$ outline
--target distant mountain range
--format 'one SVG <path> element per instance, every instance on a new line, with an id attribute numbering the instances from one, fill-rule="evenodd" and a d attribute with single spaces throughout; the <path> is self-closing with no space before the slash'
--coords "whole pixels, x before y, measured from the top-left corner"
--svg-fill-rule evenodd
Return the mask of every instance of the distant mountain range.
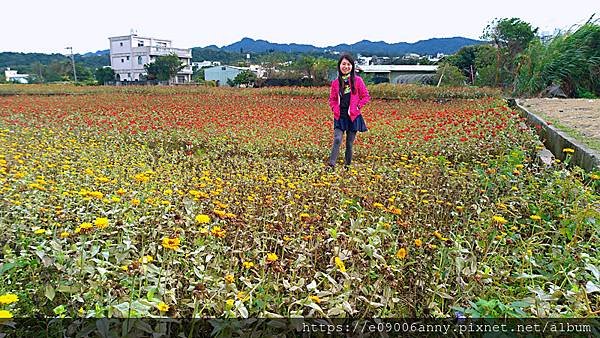
<path id="1" fill-rule="evenodd" d="M 359 53 L 373 55 L 403 55 L 409 53 L 415 53 L 421 55 L 436 55 L 437 53 L 452 54 L 456 52 L 461 48 L 465 46 L 485 43 L 486 42 L 462 37 L 453 37 L 451 38 L 434 38 L 413 43 L 400 42 L 398 43 L 387 43 L 383 41 L 374 42 L 367 40 L 363 40 L 353 44 L 340 44 L 335 46 L 323 47 L 316 47 L 312 45 L 302 44 L 283 44 L 273 43 L 263 40 L 256 40 L 249 38 L 244 38 L 238 42 L 219 48 L 215 46 L 204 47 L 234 52 L 251 53 L 259 53 L 273 51 L 281 52 L 304 53 L 321 53 L 329 51 Z"/>
<path id="2" fill-rule="evenodd" d="M 472 45 L 481 44 L 487 42 L 461 37 L 453 37 L 451 38 L 434 38 L 420 41 L 413 43 L 402 42 L 396 43 L 389 43 L 382 41 L 373 42 L 368 40 L 363 40 L 353 44 L 340 44 L 335 46 L 319 47 L 307 44 L 298 44 L 294 43 L 288 44 L 272 43 L 265 40 L 256 40 L 249 38 L 244 38 L 237 42 L 222 47 L 218 47 L 214 45 L 203 47 L 194 47 L 194 49 L 208 49 L 218 51 L 223 51 L 237 53 L 259 53 L 272 52 L 305 53 L 344 52 L 358 53 L 370 55 L 381 55 L 398 56 L 410 53 L 415 53 L 421 55 L 436 55 L 437 53 L 452 54 L 458 51 L 461 47 Z M 91 56 L 99 56 L 109 54 L 109 50 L 99 50 L 81 55 L 84 57 Z"/>

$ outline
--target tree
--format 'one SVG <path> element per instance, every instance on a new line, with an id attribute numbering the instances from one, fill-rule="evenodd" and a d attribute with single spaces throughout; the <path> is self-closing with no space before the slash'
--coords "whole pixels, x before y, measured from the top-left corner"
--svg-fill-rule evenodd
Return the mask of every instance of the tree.
<path id="1" fill-rule="evenodd" d="M 46 68 L 43 64 L 38 61 L 37 61 L 31 64 L 31 71 L 32 75 L 36 80 L 33 82 L 43 82 L 45 81 L 43 73 L 45 72 L 45 68 Z"/>
<path id="2" fill-rule="evenodd" d="M 205 72 L 203 68 L 195 68 L 193 71 L 192 77 L 192 81 L 199 83 L 203 83 L 204 82 Z"/>
<path id="3" fill-rule="evenodd" d="M 313 68 L 316 61 L 315 57 L 308 55 L 304 55 L 297 61 L 296 62 L 296 67 L 307 76 L 308 80 L 313 78 Z"/>
<path id="4" fill-rule="evenodd" d="M 531 41 L 535 38 L 539 28 L 532 29 L 534 28 L 528 23 L 516 18 L 507 19 L 507 18 L 493 20 L 484 30 L 482 37 L 484 39 L 493 41 L 498 47 L 510 49 L 511 55 L 515 55 L 525 49 Z"/>
<path id="5" fill-rule="evenodd" d="M 256 81 L 257 77 L 252 71 L 248 70 L 244 70 L 238 74 L 231 82 L 231 85 L 235 86 L 244 85 L 250 85 L 254 83 Z"/>
<path id="6" fill-rule="evenodd" d="M 514 80 L 517 70 L 515 61 L 518 54 L 523 51 L 536 36 L 538 28 L 533 29 L 530 24 L 517 18 L 504 18 L 500 19 L 496 18 L 491 23 L 487 25 L 483 32 L 482 38 L 493 42 L 497 48 L 496 63 L 496 85 L 501 85 L 505 87 Z M 506 72 L 506 74 L 501 73 Z"/>
<path id="7" fill-rule="evenodd" d="M 179 58 L 176 54 L 170 54 L 168 55 L 160 56 L 155 59 L 155 61 L 144 65 L 146 71 L 150 80 L 157 79 L 161 81 L 167 81 L 174 77 L 179 71 L 185 67 Z"/>
<path id="8" fill-rule="evenodd" d="M 100 84 L 104 84 L 115 80 L 115 73 L 113 69 L 109 67 L 100 67 L 95 70 L 95 74 L 94 74 L 96 79 Z"/>
<path id="9" fill-rule="evenodd" d="M 445 86 L 464 86 L 466 79 L 461 70 L 457 67 L 449 63 L 445 62 L 440 64 L 436 72 L 435 82 Z"/>

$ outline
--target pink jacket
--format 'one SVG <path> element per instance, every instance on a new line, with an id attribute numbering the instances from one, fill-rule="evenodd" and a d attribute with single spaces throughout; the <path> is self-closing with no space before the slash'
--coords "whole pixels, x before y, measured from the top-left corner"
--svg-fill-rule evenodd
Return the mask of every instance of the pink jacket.
<path id="1" fill-rule="evenodd" d="M 350 100 L 349 113 L 351 121 L 354 121 L 361 113 L 360 109 L 370 101 L 370 97 L 364 81 L 359 76 L 355 76 L 355 88 L 356 94 L 351 93 Z M 339 83 L 337 78 L 332 81 L 330 91 L 329 104 L 336 120 L 340 118 L 340 106 Z"/>

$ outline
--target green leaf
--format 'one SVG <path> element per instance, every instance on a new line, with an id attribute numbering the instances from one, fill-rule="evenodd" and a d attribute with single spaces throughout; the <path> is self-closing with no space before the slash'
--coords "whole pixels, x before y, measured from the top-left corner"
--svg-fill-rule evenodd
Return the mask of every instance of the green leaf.
<path id="1" fill-rule="evenodd" d="M 45 289 L 45 294 L 46 298 L 48 298 L 51 302 L 55 297 L 55 290 L 51 285 L 47 285 Z"/>

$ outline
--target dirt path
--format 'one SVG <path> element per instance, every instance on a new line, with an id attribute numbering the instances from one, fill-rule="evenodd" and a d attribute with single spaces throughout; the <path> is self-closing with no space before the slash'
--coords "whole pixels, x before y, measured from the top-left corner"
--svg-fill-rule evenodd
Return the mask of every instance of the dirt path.
<path id="1" fill-rule="evenodd" d="M 571 136 L 595 150 L 600 152 L 600 99 L 555 99 L 537 98 L 535 99 L 518 99 L 519 104 L 528 110 L 546 121 L 551 123 Z"/>

